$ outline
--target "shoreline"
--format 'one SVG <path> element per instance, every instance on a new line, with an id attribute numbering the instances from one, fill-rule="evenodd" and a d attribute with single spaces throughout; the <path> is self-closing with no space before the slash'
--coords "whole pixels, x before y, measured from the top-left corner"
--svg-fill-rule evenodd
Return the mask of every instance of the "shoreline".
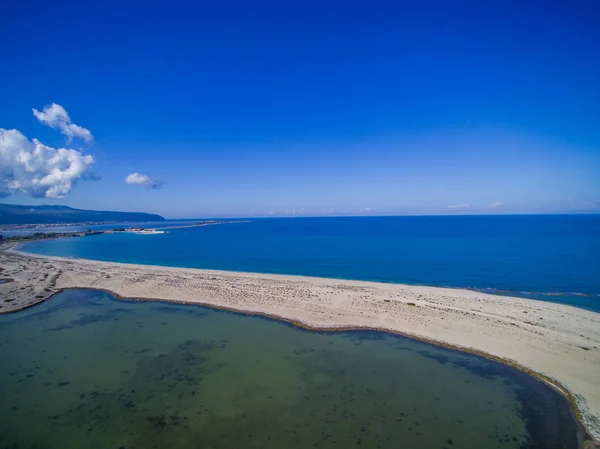
<path id="1" fill-rule="evenodd" d="M 204 268 L 181 266 L 120 262 L 108 260 L 90 259 L 80 257 L 62 256 L 54 256 L 25 251 L 20 251 L 20 247 L 39 241 L 60 239 L 65 237 L 57 236 L 28 241 L 21 241 L 5 242 L 4 245 L 15 245 L 7 251 L 25 256 L 63 260 L 81 260 L 141 266 L 170 268 L 239 274 L 247 275 L 282 276 L 297 278 L 318 279 L 334 281 L 344 281 L 392 285 L 408 287 L 446 289 L 461 291 L 466 291 L 501 297 L 511 297 L 529 300 L 545 302 L 578 308 L 595 313 L 600 313 L 600 304 L 598 310 L 584 305 L 575 305 L 550 299 L 554 297 L 571 297 L 600 298 L 600 293 L 572 292 L 507 290 L 494 287 L 478 287 L 408 283 L 395 281 L 375 280 L 356 278 L 341 278 L 299 274 L 264 272 L 258 272 Z M 223 223 L 218 224 L 231 224 L 252 222 L 248 220 Z M 183 228 L 207 226 L 203 225 L 184 226 Z M 0 251 L 2 251 L 2 243 L 0 243 Z"/>
<path id="2" fill-rule="evenodd" d="M 316 331 L 373 330 L 395 334 L 432 344 L 477 355 L 515 368 L 544 382 L 566 397 L 577 420 L 596 442 L 600 441 L 600 383 L 596 378 L 600 368 L 600 314 L 570 306 L 538 300 L 488 294 L 472 290 L 283 275 L 276 275 L 126 264 L 38 255 L 19 251 L 20 244 L 0 245 L 0 275 L 9 276 L 13 281 L 0 284 L 0 293 L 9 292 L 12 300 L 9 304 L 1 303 L 0 313 L 15 312 L 39 303 L 60 291 L 79 288 L 106 291 L 118 299 L 159 301 L 192 304 L 283 321 L 304 329 Z M 533 322 L 521 314 L 535 314 L 539 321 Z"/>

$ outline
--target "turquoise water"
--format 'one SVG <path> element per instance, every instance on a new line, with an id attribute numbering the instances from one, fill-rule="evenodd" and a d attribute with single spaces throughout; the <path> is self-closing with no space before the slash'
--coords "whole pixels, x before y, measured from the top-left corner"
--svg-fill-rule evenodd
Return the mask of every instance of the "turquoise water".
<path id="1" fill-rule="evenodd" d="M 367 331 L 331 333 L 305 331 L 281 322 L 200 307 L 153 302 L 120 301 L 96 290 L 63 291 L 42 304 L 0 318 L 0 448 L 96 449 L 199 448 L 393 448 L 462 449 L 521 448 L 567 449 L 578 447 L 579 433 L 566 400 L 542 383 L 511 368 L 481 358 L 382 333 Z"/>
<path id="2" fill-rule="evenodd" d="M 429 217 L 370 217 L 259 219 L 244 223 L 171 230 L 165 235 L 145 236 L 118 234 L 36 242 L 26 245 L 25 250 L 45 254 L 124 262 L 241 271 L 291 274 L 439 286 L 464 287 L 567 303 L 600 312 L 600 215 L 565 215 L 561 216 L 463 216 Z"/>

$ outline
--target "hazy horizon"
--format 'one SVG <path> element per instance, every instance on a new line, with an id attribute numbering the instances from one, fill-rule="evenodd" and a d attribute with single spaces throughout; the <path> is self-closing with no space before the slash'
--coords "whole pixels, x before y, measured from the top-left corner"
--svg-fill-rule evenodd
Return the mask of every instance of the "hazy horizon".
<path id="1" fill-rule="evenodd" d="M 83 210 L 99 211 L 149 213 L 161 215 L 167 220 L 175 221 L 180 220 L 200 220 L 228 218 L 226 219 L 275 218 L 342 218 L 346 217 L 350 218 L 357 217 L 426 217 L 467 216 L 509 216 L 532 215 L 600 215 L 600 211 L 592 210 L 584 212 L 575 212 L 571 211 L 561 212 L 548 212 L 496 213 L 476 213 L 468 211 L 461 213 L 451 213 L 453 212 L 423 214 L 397 213 L 343 214 L 329 214 L 315 215 L 300 212 L 278 215 L 274 214 L 268 215 L 242 216 L 242 215 L 218 216 L 166 216 L 155 211 L 137 210 L 124 210 L 110 209 L 104 210 L 98 209 L 84 208 Z M 30 206 L 35 207 L 40 205 L 28 204 L 14 204 L 14 205 L 26 207 Z M 58 204 L 43 204 L 44 207 L 65 206 Z"/>

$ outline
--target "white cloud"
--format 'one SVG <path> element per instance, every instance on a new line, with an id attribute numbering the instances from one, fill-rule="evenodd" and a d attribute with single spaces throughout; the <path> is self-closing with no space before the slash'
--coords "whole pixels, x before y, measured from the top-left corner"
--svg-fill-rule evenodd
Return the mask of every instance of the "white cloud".
<path id="1" fill-rule="evenodd" d="M 87 129 L 72 123 L 67 111 L 60 105 L 53 103 L 54 104 L 45 106 L 41 112 L 34 108 L 33 111 L 34 116 L 41 122 L 55 129 L 57 129 L 63 134 L 67 136 L 70 142 L 73 138 L 78 137 L 89 143 L 93 141 L 93 137 L 90 131 Z"/>
<path id="2" fill-rule="evenodd" d="M 148 175 L 142 174 L 136 172 L 129 174 L 125 179 L 125 183 L 133 185 L 142 185 L 152 189 L 156 189 L 162 187 L 163 182 L 157 179 L 149 177 Z"/>
<path id="3" fill-rule="evenodd" d="M 500 202 L 494 202 L 490 204 L 486 207 L 489 208 L 496 208 L 502 205 L 504 203 Z"/>
<path id="4" fill-rule="evenodd" d="M 143 175 L 139 173 L 136 172 L 128 175 L 124 181 L 128 184 L 140 184 L 142 185 L 147 183 L 151 180 L 150 179 L 147 175 Z"/>
<path id="5" fill-rule="evenodd" d="M 469 208 L 470 206 L 470 204 L 468 203 L 464 203 L 455 205 L 447 206 L 448 209 L 458 209 Z"/>
<path id="6" fill-rule="evenodd" d="M 85 155 L 76 150 L 62 148 L 56 149 L 43 144 L 37 139 L 30 140 L 16 129 L 8 130 L 0 128 L 0 196 L 7 196 L 19 191 L 34 197 L 40 197 L 57 198 L 66 195 L 79 179 L 94 179 L 95 175 L 90 170 L 95 161 L 92 155 Z"/>

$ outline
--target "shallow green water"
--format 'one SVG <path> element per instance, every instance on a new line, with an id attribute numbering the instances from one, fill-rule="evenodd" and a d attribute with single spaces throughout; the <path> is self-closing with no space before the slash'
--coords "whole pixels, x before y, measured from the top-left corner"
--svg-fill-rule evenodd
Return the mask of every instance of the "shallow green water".
<path id="1" fill-rule="evenodd" d="M 477 357 L 377 332 L 324 333 L 304 331 L 284 323 L 199 307 L 152 302 L 119 301 L 98 291 L 66 291 L 35 307 L 10 315 L 0 316 L 0 448 L 294 448 L 577 448 L 577 428 L 565 400 L 545 385 L 510 368 Z"/>

